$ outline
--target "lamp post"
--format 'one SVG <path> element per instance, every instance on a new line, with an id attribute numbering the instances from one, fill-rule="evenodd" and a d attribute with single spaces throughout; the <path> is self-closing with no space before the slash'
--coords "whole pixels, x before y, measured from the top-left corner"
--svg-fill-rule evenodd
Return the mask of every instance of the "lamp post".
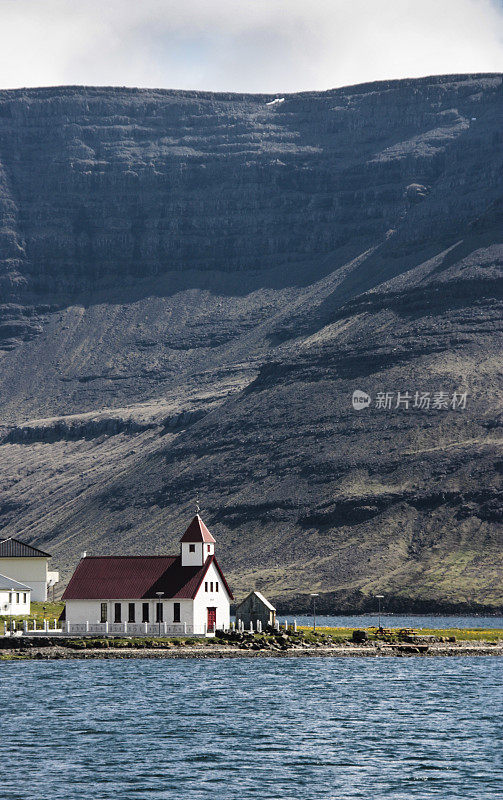
<path id="1" fill-rule="evenodd" d="M 5 616 L 7 616 L 9 612 L 9 616 L 10 618 L 9 607 L 9 606 L 6 602 L 3 606 L 2 610 L 5 612 Z M 4 632 L 5 634 L 10 633 L 10 629 L 7 628 L 7 622 L 5 622 L 4 625 Z"/>
<path id="2" fill-rule="evenodd" d="M 160 591 L 159 592 L 155 592 L 158 598 L 158 604 L 157 609 L 159 628 L 159 637 L 161 634 L 161 611 L 162 607 L 161 603 L 161 599 L 164 594 L 164 592 Z"/>
<path id="3" fill-rule="evenodd" d="M 46 606 L 43 606 L 43 621 L 44 631 L 46 631 Z"/>
<path id="4" fill-rule="evenodd" d="M 381 600 L 385 597 L 382 595 L 376 595 L 376 599 L 378 599 L 378 609 L 379 631 L 381 628 Z"/>
<path id="5" fill-rule="evenodd" d="M 311 593 L 311 595 L 310 595 L 313 599 L 313 633 L 317 632 L 316 631 L 316 599 L 319 595 L 319 593 Z"/>

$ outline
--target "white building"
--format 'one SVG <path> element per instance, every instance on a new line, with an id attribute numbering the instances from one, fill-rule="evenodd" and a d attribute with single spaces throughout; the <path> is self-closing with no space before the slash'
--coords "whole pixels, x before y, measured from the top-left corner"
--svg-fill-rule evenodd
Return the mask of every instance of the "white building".
<path id="1" fill-rule="evenodd" d="M 23 615 L 30 615 L 30 602 L 31 588 L 7 576 L 0 574 L 0 614 L 4 616 Z"/>
<path id="2" fill-rule="evenodd" d="M 181 539 L 180 555 L 176 556 L 112 556 L 96 557 L 83 555 L 63 595 L 66 606 L 66 622 L 71 632 L 100 632 L 104 625 L 109 632 L 202 634 L 229 627 L 230 619 L 230 602 L 233 596 L 215 557 L 215 540 L 197 513 Z"/>
<path id="3" fill-rule="evenodd" d="M 0 574 L 4 574 L 30 588 L 32 601 L 46 601 L 48 588 L 55 585 L 59 580 L 59 573 L 49 571 L 48 566 L 51 555 L 19 540 L 10 537 L 0 541 Z"/>

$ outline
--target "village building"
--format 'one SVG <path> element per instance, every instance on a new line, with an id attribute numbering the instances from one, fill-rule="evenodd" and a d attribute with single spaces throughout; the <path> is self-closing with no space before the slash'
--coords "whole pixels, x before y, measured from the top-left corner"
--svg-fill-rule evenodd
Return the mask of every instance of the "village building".
<path id="1" fill-rule="evenodd" d="M 63 595 L 66 606 L 66 625 L 69 632 L 99 631 L 104 629 L 110 632 L 190 634 L 201 635 L 228 628 L 230 623 L 230 602 L 233 596 L 215 556 L 215 540 L 197 513 L 181 538 L 179 555 L 143 556 L 83 556 L 74 573 Z"/>
<path id="2" fill-rule="evenodd" d="M 0 540 L 0 574 L 4 574 L 13 580 L 27 586 L 31 591 L 31 600 L 43 602 L 48 599 L 48 590 L 59 581 L 59 572 L 49 571 L 49 560 L 51 556 L 47 553 L 12 537 Z"/>
<path id="3" fill-rule="evenodd" d="M 273 627 L 276 620 L 276 609 L 259 591 L 252 591 L 236 608 L 236 623 L 242 622 L 245 628 L 249 628 L 251 624 L 255 629 L 258 621 L 264 628 L 268 626 Z"/>
<path id="4" fill-rule="evenodd" d="M 30 587 L 0 573 L 0 614 L 4 616 L 25 615 L 30 615 L 30 610 L 31 591 Z"/>

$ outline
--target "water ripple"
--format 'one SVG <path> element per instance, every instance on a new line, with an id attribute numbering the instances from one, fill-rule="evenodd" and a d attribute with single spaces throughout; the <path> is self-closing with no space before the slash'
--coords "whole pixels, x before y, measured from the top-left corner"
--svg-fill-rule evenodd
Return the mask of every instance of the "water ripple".
<path id="1" fill-rule="evenodd" d="M 502 766 L 501 661 L 495 658 L 466 657 L 457 659 L 332 658 L 199 660 L 156 660 L 41 662 L 5 662 L 0 664 L 2 761 L 1 800 L 197 800 L 290 800 L 389 799 L 492 800 L 502 796 Z"/>

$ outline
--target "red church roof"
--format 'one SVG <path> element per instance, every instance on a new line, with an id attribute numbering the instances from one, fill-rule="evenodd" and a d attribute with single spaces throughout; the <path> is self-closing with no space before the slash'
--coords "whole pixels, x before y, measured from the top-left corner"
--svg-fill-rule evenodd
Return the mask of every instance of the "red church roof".
<path id="1" fill-rule="evenodd" d="M 215 543 L 215 540 L 202 520 L 198 513 L 196 514 L 183 535 L 180 541 L 183 542 L 196 542 Z"/>
<path id="2" fill-rule="evenodd" d="M 87 557 L 82 559 L 76 569 L 62 597 L 63 600 L 89 599 L 105 600 L 110 599 L 143 599 L 156 598 L 156 592 L 164 592 L 164 599 L 193 599 L 199 588 L 210 565 L 214 564 L 231 599 L 233 595 L 214 556 L 209 556 L 202 567 L 182 567 L 180 556 L 106 556 L 104 557 Z"/>

